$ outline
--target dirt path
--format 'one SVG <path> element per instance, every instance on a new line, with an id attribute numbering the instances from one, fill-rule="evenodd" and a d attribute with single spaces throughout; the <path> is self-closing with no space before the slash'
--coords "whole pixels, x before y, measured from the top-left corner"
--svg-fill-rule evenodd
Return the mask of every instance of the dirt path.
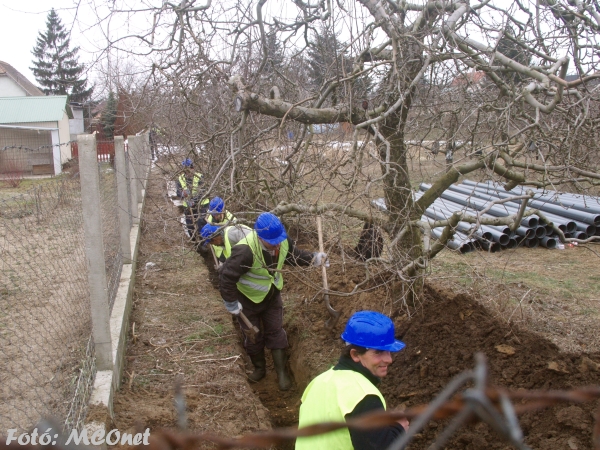
<path id="1" fill-rule="evenodd" d="M 368 309 L 381 311 L 393 317 L 400 336 L 408 346 L 398 355 L 381 389 L 391 408 L 427 403 L 459 372 L 474 366 L 473 353 L 484 352 L 489 360 L 491 382 L 509 387 L 531 389 L 563 389 L 600 383 L 600 374 L 588 360 L 600 362 L 600 354 L 563 354 L 556 345 L 538 335 L 500 322 L 478 303 L 465 295 L 427 288 L 425 301 L 409 320 L 394 300 L 394 285 L 353 296 L 333 299 L 334 305 L 344 312 L 334 333 L 324 331 L 325 309 L 317 294 L 321 272 L 293 269 L 285 275 L 286 285 L 283 291 L 285 328 L 290 341 L 290 367 L 295 380 L 294 388 L 285 394 L 278 391 L 272 363 L 268 354 L 268 375 L 264 380 L 251 386 L 245 376 L 244 354 L 239 344 L 239 334 L 210 280 L 211 275 L 203 258 L 182 241 L 183 232 L 177 221 L 177 213 L 164 194 L 164 180 L 154 177 L 149 184 L 139 261 L 132 320 L 136 334 L 130 333 L 125 379 L 115 401 L 115 426 L 121 430 L 131 429 L 137 420 L 151 427 L 175 427 L 173 388 L 176 377 L 183 375 L 190 429 L 196 432 L 211 432 L 230 437 L 270 428 L 296 424 L 300 396 L 307 383 L 337 360 L 342 344 L 338 337 L 347 319 L 355 310 Z M 523 416 L 522 422 L 528 444 L 538 449 L 591 449 L 592 404 L 578 406 L 562 406 Z M 454 449 L 509 448 L 486 426 L 479 424 L 460 431 L 446 447 Z M 365 273 L 361 266 L 349 263 L 343 267 L 333 264 L 328 273 L 331 289 L 349 292 Z M 443 427 L 444 423 L 431 423 L 409 448 L 425 450 Z M 510 346 L 516 351 L 512 356 L 500 352 L 495 348 L 501 344 Z M 301 241 L 299 247 L 312 248 Z"/>
<path id="2" fill-rule="evenodd" d="M 209 273 L 202 257 L 183 242 L 183 235 L 177 212 L 165 195 L 165 181 L 154 175 L 149 182 L 141 241 L 127 354 L 127 362 L 122 387 L 115 397 L 115 427 L 121 430 L 132 430 L 136 421 L 155 429 L 162 427 L 174 428 L 177 422 L 172 395 L 176 379 L 182 377 L 187 406 L 189 429 L 199 432 L 210 432 L 227 436 L 234 436 L 271 427 L 268 410 L 263 406 L 246 381 L 242 349 L 230 316 L 223 307 L 219 294 L 209 282 Z"/>

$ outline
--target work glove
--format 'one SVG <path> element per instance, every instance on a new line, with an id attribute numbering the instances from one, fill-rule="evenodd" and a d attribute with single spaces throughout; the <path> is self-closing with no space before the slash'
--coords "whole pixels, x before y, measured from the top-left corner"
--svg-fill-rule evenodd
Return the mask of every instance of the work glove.
<path id="1" fill-rule="evenodd" d="M 327 253 L 323 252 L 314 252 L 313 255 L 312 265 L 314 266 L 318 266 L 325 265 L 323 266 L 328 267 L 330 266 L 329 261 L 327 255 Z"/>
<path id="2" fill-rule="evenodd" d="M 215 264 L 215 269 L 219 274 L 221 271 L 223 266 L 223 262 L 219 261 Z"/>
<path id="3" fill-rule="evenodd" d="M 241 303 L 238 301 L 231 301 L 233 302 L 224 301 L 225 306 L 228 312 L 229 312 L 234 315 L 239 315 L 243 308 L 242 307 Z"/>

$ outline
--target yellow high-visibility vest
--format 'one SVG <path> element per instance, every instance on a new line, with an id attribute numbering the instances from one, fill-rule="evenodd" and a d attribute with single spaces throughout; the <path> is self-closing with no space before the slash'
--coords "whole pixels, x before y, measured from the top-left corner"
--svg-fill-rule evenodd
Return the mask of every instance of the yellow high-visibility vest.
<path id="1" fill-rule="evenodd" d="M 375 395 L 380 398 L 385 410 L 386 404 L 381 392 L 363 375 L 352 370 L 336 370 L 332 368 L 318 376 L 309 384 L 303 393 L 299 416 L 299 428 L 323 422 L 345 422 L 345 416 L 353 411 L 360 401 L 368 395 Z M 353 450 L 350 434 L 346 427 L 332 432 L 308 437 L 297 438 L 295 448 L 297 450 Z"/>
<path id="2" fill-rule="evenodd" d="M 247 236 L 235 245 L 249 245 L 253 254 L 253 264 L 249 271 L 242 275 L 236 285 L 239 291 L 256 304 L 262 302 L 270 290 L 272 283 L 280 291 L 283 286 L 283 277 L 281 271 L 289 248 L 287 239 L 282 242 L 279 248 L 279 256 L 275 273 L 272 276 L 267 269 L 263 256 L 262 249 L 257 233 L 254 230 Z"/>
<path id="3" fill-rule="evenodd" d="M 192 198 L 196 196 L 198 192 L 198 187 L 200 182 L 202 178 L 202 174 L 195 173 L 193 177 L 192 183 L 192 187 L 190 191 L 190 197 Z M 179 182 L 181 186 L 182 190 L 188 189 L 187 182 L 186 178 L 184 174 L 180 174 L 179 178 Z M 183 206 L 187 208 L 188 204 L 185 197 L 182 202 Z M 204 199 L 201 203 L 202 205 L 210 201 L 208 199 Z"/>

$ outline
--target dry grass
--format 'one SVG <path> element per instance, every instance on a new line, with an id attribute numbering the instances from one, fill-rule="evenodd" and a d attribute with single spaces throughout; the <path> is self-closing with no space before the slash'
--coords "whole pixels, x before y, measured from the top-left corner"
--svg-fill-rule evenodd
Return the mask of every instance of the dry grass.
<path id="1" fill-rule="evenodd" d="M 600 274 L 598 268 L 598 258 L 591 250 L 598 251 L 598 244 L 563 250 L 550 250 L 542 248 L 528 249 L 522 248 L 495 253 L 478 252 L 462 255 L 447 250 L 433 260 L 430 279 L 433 283 L 449 287 L 456 293 L 466 293 L 477 299 L 502 321 L 536 331 L 552 341 L 565 351 L 574 352 L 591 352 L 600 350 L 600 334 L 597 323 L 600 318 Z"/>

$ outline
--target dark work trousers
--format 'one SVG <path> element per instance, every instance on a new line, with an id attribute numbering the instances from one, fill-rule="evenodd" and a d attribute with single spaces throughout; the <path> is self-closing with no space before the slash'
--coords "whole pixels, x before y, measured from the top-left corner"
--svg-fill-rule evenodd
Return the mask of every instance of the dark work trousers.
<path id="1" fill-rule="evenodd" d="M 263 348 L 274 349 L 283 349 L 288 347 L 287 335 L 283 328 L 283 305 L 280 291 L 270 299 L 259 303 L 255 303 L 242 296 L 239 302 L 242 304 L 243 312 L 252 324 L 259 328 L 260 332 L 256 337 L 256 342 L 252 343 L 246 334 L 248 329 L 240 317 L 238 315 L 238 321 L 245 335 L 244 343 L 244 347 L 248 355 L 254 355 L 260 352 Z"/>

